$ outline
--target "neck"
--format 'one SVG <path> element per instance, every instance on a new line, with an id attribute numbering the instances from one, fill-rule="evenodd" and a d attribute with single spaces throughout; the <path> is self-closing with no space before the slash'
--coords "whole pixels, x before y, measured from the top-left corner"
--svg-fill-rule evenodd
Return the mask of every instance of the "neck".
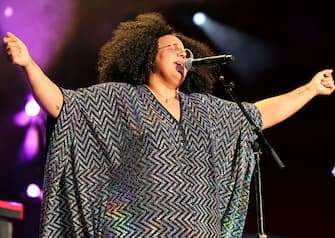
<path id="1" fill-rule="evenodd" d="M 145 86 L 152 92 L 152 93 L 156 98 L 160 98 L 161 99 L 166 103 L 168 103 L 172 101 L 173 100 L 177 100 L 178 98 L 178 88 L 174 89 L 168 89 L 164 90 L 163 88 L 157 88 L 150 84 Z"/>

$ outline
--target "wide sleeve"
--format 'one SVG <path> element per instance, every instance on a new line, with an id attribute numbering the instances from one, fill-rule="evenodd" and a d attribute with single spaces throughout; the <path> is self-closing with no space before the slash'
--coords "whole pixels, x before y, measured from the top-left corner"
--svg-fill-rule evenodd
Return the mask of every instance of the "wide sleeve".
<path id="1" fill-rule="evenodd" d="M 250 185 L 255 165 L 255 159 L 253 151 L 253 145 L 258 136 L 254 132 L 255 127 L 260 128 L 262 124 L 261 116 L 259 111 L 253 104 L 247 103 L 242 104 L 245 110 L 254 123 L 249 122 L 236 103 L 224 100 L 217 99 L 213 106 L 215 113 L 213 117 L 215 128 L 216 154 L 215 158 L 216 170 L 216 177 L 218 185 L 218 190 L 220 202 L 219 210 L 222 215 L 221 232 L 221 237 L 241 237 L 242 235 L 248 208 Z"/>
<path id="2" fill-rule="evenodd" d="M 111 183 L 112 170 L 116 167 L 117 159 L 121 157 L 120 145 L 122 141 L 122 126 L 124 122 L 124 117 L 120 116 L 122 111 L 123 92 L 128 92 L 132 89 L 119 84 L 101 84 L 80 89 L 74 91 L 61 89 L 64 96 L 64 101 L 62 109 L 51 131 L 47 153 L 44 177 L 44 196 L 42 209 L 41 230 L 41 237 L 55 238 L 62 237 L 101 237 L 102 227 L 109 222 L 106 213 L 108 209 L 108 199 Z"/>
<path id="3" fill-rule="evenodd" d="M 62 223 L 68 215 L 66 209 L 62 203 L 65 194 L 63 190 L 64 188 L 64 176 L 69 167 L 69 163 L 71 160 L 71 147 L 74 139 L 73 132 L 73 126 L 76 119 L 78 108 L 75 102 L 75 91 L 61 89 L 64 97 L 64 103 L 58 118 L 54 120 L 48 119 L 49 121 L 48 125 L 49 135 L 47 139 L 47 145 L 46 160 L 44 174 L 43 196 L 40 237 L 55 237 L 63 233 L 56 233 L 59 232 L 63 232 L 68 228 L 64 227 L 61 230 Z"/>

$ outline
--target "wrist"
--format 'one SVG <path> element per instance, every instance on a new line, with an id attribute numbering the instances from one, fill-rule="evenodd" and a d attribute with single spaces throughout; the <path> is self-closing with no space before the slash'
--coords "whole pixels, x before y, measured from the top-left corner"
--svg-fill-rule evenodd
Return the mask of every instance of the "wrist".
<path id="1" fill-rule="evenodd" d="M 308 83 L 294 90 L 293 93 L 299 96 L 299 97 L 308 98 L 312 98 L 318 94 L 316 88 L 310 83 Z"/>
<path id="2" fill-rule="evenodd" d="M 23 68 L 27 71 L 28 71 L 35 67 L 35 61 L 34 63 L 33 59 L 30 58 L 26 63 L 22 65 Z"/>
<path id="3" fill-rule="evenodd" d="M 301 91 L 302 94 L 304 94 L 308 95 L 312 98 L 316 96 L 317 95 L 318 95 L 317 87 L 314 87 L 316 86 L 312 83 L 314 82 L 310 82 L 305 85 L 303 87 Z"/>

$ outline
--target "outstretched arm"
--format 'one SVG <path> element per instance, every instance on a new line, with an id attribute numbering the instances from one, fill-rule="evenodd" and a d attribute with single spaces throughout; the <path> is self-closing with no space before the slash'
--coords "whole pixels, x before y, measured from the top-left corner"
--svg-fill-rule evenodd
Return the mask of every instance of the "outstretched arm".
<path id="1" fill-rule="evenodd" d="M 273 97 L 262 100 L 255 103 L 256 107 L 260 110 L 262 116 L 263 124 L 263 129 L 268 128 L 286 119 L 302 108 L 306 104 L 314 97 L 317 95 L 330 95 L 335 89 L 335 87 L 332 75 L 332 69 L 327 69 L 319 72 L 315 74 L 313 78 L 306 84 L 288 93 Z"/>
<path id="2" fill-rule="evenodd" d="M 63 102 L 63 96 L 58 86 L 52 82 L 31 57 L 27 48 L 23 42 L 17 37 L 13 33 L 8 32 L 3 39 L 3 42 L 7 53 L 13 64 L 21 66 L 25 71 L 34 96 L 36 100 L 45 111 L 51 116 L 55 118 L 59 115 Z"/>

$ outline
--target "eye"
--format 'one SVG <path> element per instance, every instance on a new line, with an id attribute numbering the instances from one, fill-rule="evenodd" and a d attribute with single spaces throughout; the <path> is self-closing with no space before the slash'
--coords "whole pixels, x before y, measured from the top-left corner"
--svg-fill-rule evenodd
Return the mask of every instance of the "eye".
<path id="1" fill-rule="evenodd" d="M 171 45 L 171 49 L 175 51 L 179 50 L 177 49 L 182 49 L 175 43 Z"/>

